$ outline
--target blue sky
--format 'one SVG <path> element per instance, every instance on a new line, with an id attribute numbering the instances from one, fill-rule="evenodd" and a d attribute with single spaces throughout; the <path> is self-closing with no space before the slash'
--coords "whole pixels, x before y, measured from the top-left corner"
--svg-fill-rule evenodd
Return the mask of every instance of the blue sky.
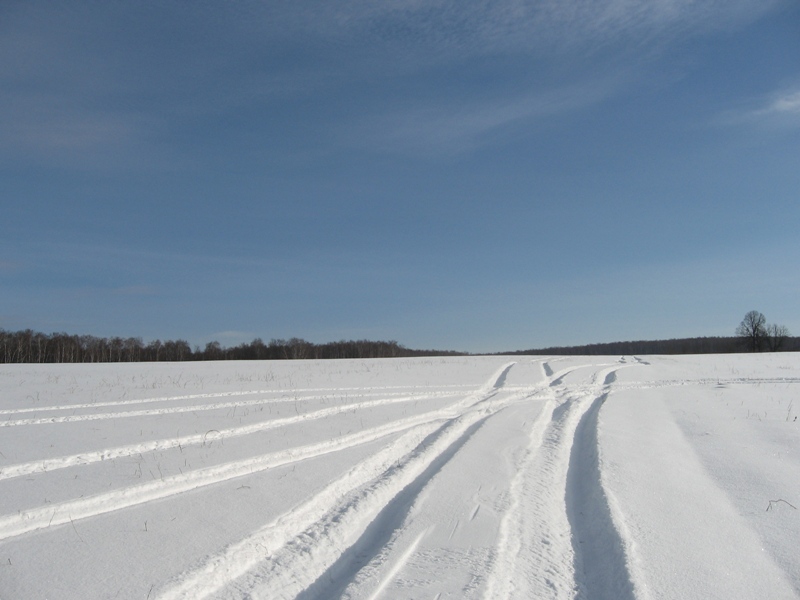
<path id="1" fill-rule="evenodd" d="M 620 340 L 730 334 L 751 308 L 800 334 L 800 4 L 787 0 L 488 0 L 161 2 L 48 2 L 6 0 L 0 11 L 0 328 L 189 340 L 193 344 L 299 337 L 315 342 L 360 338 L 396 340 L 410 347 L 486 352 Z"/>

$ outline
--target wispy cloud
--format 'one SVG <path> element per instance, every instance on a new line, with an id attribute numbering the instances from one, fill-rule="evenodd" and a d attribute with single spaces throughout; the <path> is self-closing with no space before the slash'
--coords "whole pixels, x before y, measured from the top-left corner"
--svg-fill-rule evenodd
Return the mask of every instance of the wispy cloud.
<path id="1" fill-rule="evenodd" d="M 125 142 L 142 130 L 142 119 L 135 115 L 70 106 L 66 98 L 55 95 L 38 95 L 18 93 L 0 94 L 0 128 L 3 132 L 0 141 L 6 147 L 13 147 L 16 153 L 26 151 L 48 153 L 84 151 L 94 148 L 108 148 Z"/>
<path id="2" fill-rule="evenodd" d="M 767 106 L 758 112 L 765 115 L 785 115 L 800 116 L 800 90 L 793 90 L 795 91 L 784 92 L 775 96 Z"/>
<path id="3" fill-rule="evenodd" d="M 721 115 L 718 120 L 722 125 L 754 125 L 763 126 L 769 129 L 792 129 L 800 127 L 800 87 L 785 88 L 754 100 L 746 107 L 728 110 Z"/>
<path id="4" fill-rule="evenodd" d="M 637 57 L 643 48 L 656 47 L 677 36 L 746 24 L 785 0 L 478 0 L 466 3 L 460 0 L 314 0 L 310 2 L 251 0 L 247 2 L 147 5 L 102 3 L 93 7 L 20 4 L 7 12 L 0 34 L 0 103 L 0 153 L 8 158 L 24 154 L 44 161 L 97 166 L 128 164 L 161 153 L 150 165 L 181 162 L 181 146 L 168 136 L 172 127 L 196 127 L 215 115 L 235 114 L 242 106 L 267 105 L 275 99 L 397 74 L 417 73 L 436 66 L 459 64 L 476 57 L 503 55 L 524 56 L 533 61 L 549 56 L 622 51 Z M 418 104 L 406 115 L 386 116 L 393 144 L 434 148 L 464 147 L 509 124 L 558 112 L 579 102 L 557 90 L 488 106 L 467 103 L 462 110 L 438 109 Z"/>
<path id="5" fill-rule="evenodd" d="M 459 0 L 389 0 L 377 3 L 367 0 L 349 0 L 321 3 L 310 20 L 294 20 L 317 34 L 341 37 L 370 34 L 390 43 L 400 39 L 407 40 L 431 57 L 470 53 L 556 49 L 567 47 L 606 44 L 620 38 L 631 40 L 705 31 L 736 26 L 749 22 L 780 4 L 784 0 L 731 0 L 723 3 L 718 0 L 488 0 L 466 3 Z"/>
<path id="6" fill-rule="evenodd" d="M 479 102 L 466 100 L 459 106 L 452 105 L 410 109 L 366 118 L 353 126 L 345 135 L 350 144 L 365 146 L 388 152 L 436 155 L 457 155 L 497 139 L 515 135 L 522 128 L 532 128 L 560 115 L 584 108 L 601 101 L 608 96 L 618 83 L 609 80 L 519 95 L 513 98 L 496 98 Z"/>

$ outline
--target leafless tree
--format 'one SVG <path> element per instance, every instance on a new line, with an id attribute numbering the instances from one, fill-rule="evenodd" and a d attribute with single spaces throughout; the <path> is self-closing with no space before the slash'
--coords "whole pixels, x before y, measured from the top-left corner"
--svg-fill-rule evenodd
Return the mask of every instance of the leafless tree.
<path id="1" fill-rule="evenodd" d="M 765 341 L 767 350 L 771 352 L 776 352 L 781 350 L 789 336 L 789 330 L 785 325 L 770 324 L 766 326 L 766 334 Z"/>
<path id="2" fill-rule="evenodd" d="M 764 315 L 757 311 L 753 310 L 748 312 L 736 330 L 736 334 L 740 339 L 744 347 L 751 352 L 758 352 L 763 349 L 767 335 L 766 326 L 766 320 Z"/>

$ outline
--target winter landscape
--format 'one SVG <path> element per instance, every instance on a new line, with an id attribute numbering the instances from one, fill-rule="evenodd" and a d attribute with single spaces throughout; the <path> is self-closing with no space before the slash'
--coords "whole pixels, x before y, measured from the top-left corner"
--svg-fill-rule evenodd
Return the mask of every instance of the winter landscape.
<path id="1" fill-rule="evenodd" d="M 416 599 L 475 598 L 681 599 L 800 598 L 800 463 L 799 424 L 800 354 L 784 354 L 580 357 L 463 357 L 363 360 L 0 366 L 0 596 L 3 600 L 117 598 L 172 600 L 180 598 Z"/>

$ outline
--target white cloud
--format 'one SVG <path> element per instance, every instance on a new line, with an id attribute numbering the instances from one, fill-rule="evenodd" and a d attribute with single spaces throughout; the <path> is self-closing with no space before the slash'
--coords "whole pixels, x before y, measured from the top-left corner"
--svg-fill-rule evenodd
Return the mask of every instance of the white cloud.
<path id="1" fill-rule="evenodd" d="M 776 96 L 772 101 L 762 112 L 766 114 L 792 115 L 800 115 L 800 90 L 785 92 Z"/>
<path id="2" fill-rule="evenodd" d="M 769 129 L 793 129 L 800 126 L 800 88 L 784 89 L 764 96 L 751 102 L 749 107 L 729 110 L 720 116 L 719 121 L 724 125 L 756 125 L 763 126 Z"/>

